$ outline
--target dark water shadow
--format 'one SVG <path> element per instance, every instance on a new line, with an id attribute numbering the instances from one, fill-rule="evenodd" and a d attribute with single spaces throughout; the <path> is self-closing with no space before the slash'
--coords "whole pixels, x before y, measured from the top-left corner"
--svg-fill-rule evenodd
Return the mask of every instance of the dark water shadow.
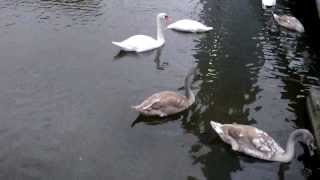
<path id="1" fill-rule="evenodd" d="M 137 125 L 137 124 L 142 123 L 146 125 L 159 125 L 173 121 L 179 120 L 180 119 L 188 113 L 187 110 L 186 111 L 170 116 L 162 118 L 155 116 L 145 116 L 141 114 L 139 114 L 137 118 L 132 122 L 131 126 L 132 128 Z"/>
<path id="2" fill-rule="evenodd" d="M 242 169 L 241 168 L 238 153 L 233 151 L 228 144 L 224 143 L 217 134 L 213 131 L 208 123 L 202 119 L 197 118 L 199 115 L 195 106 L 191 110 L 190 116 L 184 116 L 181 121 L 182 121 L 182 128 L 188 133 L 190 133 L 197 137 L 198 141 L 194 143 L 190 146 L 188 151 L 190 156 L 193 160 L 192 165 L 200 165 L 202 173 L 206 179 L 232 179 L 231 172 L 235 172 Z"/>
<path id="3" fill-rule="evenodd" d="M 162 47 L 155 50 L 153 50 L 141 53 L 131 52 L 129 52 L 121 50 L 114 56 L 113 60 L 116 61 L 126 57 L 138 58 L 142 57 L 146 57 L 151 56 L 155 51 L 154 61 L 157 70 L 164 70 L 169 66 L 169 62 L 167 61 L 162 62 L 161 60 L 161 56 L 163 48 L 164 47 Z"/>
<path id="4" fill-rule="evenodd" d="M 306 32 L 302 33 L 296 32 L 283 27 L 277 24 L 273 18 L 265 23 L 266 28 L 262 30 L 261 37 L 258 38 L 260 42 L 264 56 L 263 58 L 266 63 L 274 65 L 268 72 L 268 78 L 271 79 L 280 80 L 283 84 L 282 99 L 288 99 L 288 106 L 296 116 L 292 123 L 297 128 L 308 128 L 309 126 L 307 119 L 308 117 L 306 113 L 305 98 L 307 95 L 310 86 L 319 86 L 319 82 L 314 80 L 319 78 L 319 63 L 316 58 L 315 58 L 320 51 L 311 49 L 315 47 L 309 47 L 312 43 L 312 39 L 316 39 L 319 33 L 313 35 L 310 31 L 310 26 L 317 30 L 319 22 L 310 24 L 307 22 L 311 19 L 305 19 L 306 17 L 311 15 L 312 7 L 306 7 L 309 2 L 295 1 L 288 1 L 280 3 L 277 9 L 277 13 L 282 14 L 292 15 L 298 18 L 305 27 Z M 316 156 L 311 156 L 303 143 L 302 147 L 305 149 L 298 158 L 299 163 L 303 163 L 304 168 L 301 174 L 307 179 L 319 179 L 320 175 L 319 160 Z M 289 165 L 284 165 L 281 162 L 278 174 L 279 179 L 285 179 L 285 172 L 289 170 Z M 298 4 L 306 8 L 297 7 Z M 303 11 L 303 13 L 299 15 L 299 10 Z M 305 9 L 309 9 L 310 11 L 305 11 Z M 265 12 L 264 16 L 268 16 Z M 290 170 L 292 172 L 294 169 Z"/>
<path id="5" fill-rule="evenodd" d="M 289 164 L 287 163 L 281 163 L 279 167 L 278 174 L 278 176 L 279 180 L 285 180 L 285 172 L 289 170 L 290 168 L 289 169 Z"/>
<path id="6" fill-rule="evenodd" d="M 131 57 L 138 58 L 142 56 L 150 56 L 153 52 L 154 51 L 149 51 L 140 53 L 129 51 L 120 50 L 114 57 L 113 59 L 116 60 L 123 59 L 121 58 L 127 57 Z"/>
<path id="7" fill-rule="evenodd" d="M 256 48 L 256 44 L 248 42 L 257 31 L 259 22 L 251 18 L 249 13 L 242 11 L 248 9 L 247 5 L 254 1 L 236 1 L 225 3 L 225 1 L 214 1 L 200 0 L 203 4 L 203 10 L 201 17 L 205 24 L 209 24 L 213 26 L 213 30 L 194 40 L 197 44 L 194 49 L 195 52 L 193 56 L 196 60 L 199 71 L 198 79 L 199 79 L 197 98 L 197 104 L 191 110 L 190 116 L 183 117 L 181 126 L 187 134 L 191 134 L 196 137 L 197 141 L 187 147 L 190 156 L 193 161 L 193 165 L 199 166 L 205 179 L 215 179 L 232 180 L 238 171 L 243 171 L 245 167 L 240 164 L 242 160 L 255 163 L 257 160 L 233 151 L 228 144 L 224 143 L 212 129 L 209 122 L 212 120 L 224 123 L 252 124 L 257 122 L 249 118 L 249 111 L 245 111 L 245 105 L 253 102 L 257 99 L 256 95 L 259 90 L 255 85 L 259 68 L 262 64 L 252 57 Z M 260 2 L 255 1 L 252 8 L 261 7 Z M 260 14 L 260 8 L 252 14 Z M 253 22 L 245 23 L 250 17 Z M 248 177 L 248 179 L 256 179 L 253 177 Z M 253 64 L 252 69 L 248 65 Z"/>
<path id="8" fill-rule="evenodd" d="M 299 144 L 303 147 L 304 153 L 303 153 L 297 157 L 298 160 L 303 162 L 304 166 L 304 169 L 301 170 L 303 175 L 309 180 L 314 180 L 319 179 L 320 175 L 320 153 L 318 149 L 315 150 L 313 155 L 310 155 L 308 148 L 304 143 L 300 142 Z"/>
<path id="9" fill-rule="evenodd" d="M 132 52 L 125 51 L 121 50 L 113 57 L 114 61 L 119 60 L 125 57 L 130 57 L 134 58 L 147 57 L 151 55 L 155 52 L 154 60 L 155 66 L 156 64 L 156 69 L 160 70 L 164 70 L 169 66 L 169 62 L 168 61 L 162 62 L 161 60 L 161 56 L 163 48 L 163 47 L 157 49 L 145 52 L 140 53 Z"/>

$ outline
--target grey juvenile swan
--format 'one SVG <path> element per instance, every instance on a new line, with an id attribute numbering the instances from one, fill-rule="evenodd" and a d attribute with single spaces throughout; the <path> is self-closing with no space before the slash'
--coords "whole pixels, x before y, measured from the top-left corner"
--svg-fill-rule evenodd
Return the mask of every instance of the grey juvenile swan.
<path id="1" fill-rule="evenodd" d="M 241 152 L 253 157 L 265 160 L 271 161 L 288 162 L 292 160 L 294 156 L 295 150 L 295 144 L 299 136 L 301 139 L 301 141 L 307 145 L 311 155 L 315 147 L 314 144 L 314 138 L 312 134 L 308 130 L 304 129 L 297 129 L 291 133 L 287 142 L 286 149 L 285 151 L 278 145 L 276 141 L 265 132 L 254 127 L 246 125 L 232 124 L 221 124 L 213 121 L 209 121 L 212 127 L 223 141 L 231 145 L 233 150 Z"/>
<path id="2" fill-rule="evenodd" d="M 292 16 L 284 15 L 280 15 L 282 16 L 275 14 L 273 14 L 273 16 L 276 22 L 280 25 L 288 29 L 296 31 L 302 33 L 305 31 L 304 28 L 304 27 L 300 21 L 296 18 Z"/>
<path id="3" fill-rule="evenodd" d="M 156 116 L 163 117 L 175 114 L 181 112 L 185 110 L 192 105 L 195 101 L 195 96 L 190 87 L 191 85 L 191 76 L 195 73 L 196 69 L 195 67 L 190 70 L 185 79 L 185 96 L 175 93 L 177 92 L 168 91 L 164 91 L 157 93 L 153 94 L 153 95 L 147 98 L 140 104 L 136 106 L 132 106 L 132 108 L 144 115 L 149 116 Z"/>

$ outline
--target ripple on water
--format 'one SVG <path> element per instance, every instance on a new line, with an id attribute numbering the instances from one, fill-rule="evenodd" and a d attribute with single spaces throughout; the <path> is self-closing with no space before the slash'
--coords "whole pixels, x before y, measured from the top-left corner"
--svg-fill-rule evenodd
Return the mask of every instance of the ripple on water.
<path id="1" fill-rule="evenodd" d="M 279 125 L 279 127 L 285 127 L 287 123 L 292 124 L 298 117 L 297 109 L 304 101 L 300 100 L 305 98 L 308 90 L 310 86 L 318 86 L 318 82 L 314 81 L 313 78 L 316 74 L 312 71 L 310 71 L 310 62 L 314 61 L 311 55 L 312 51 L 305 43 L 307 35 L 294 32 L 281 27 L 276 24 L 271 17 L 271 13 L 267 11 L 264 14 L 264 25 L 253 39 L 257 42 L 256 47 L 260 49 L 257 57 L 263 64 L 257 75 L 257 80 L 254 85 L 257 89 L 257 100 L 245 106 L 250 109 L 250 118 L 256 119 L 259 116 L 259 123 L 266 127 L 270 126 L 271 128 L 269 116 L 271 116 L 274 123 Z M 280 4 L 277 14 L 290 14 L 290 9 Z M 285 119 L 285 121 L 276 121 L 273 119 Z"/>
<path id="2" fill-rule="evenodd" d="M 96 179 L 180 179 L 238 179 L 252 174 L 276 179 L 278 165 L 273 163 L 260 163 L 256 160 L 236 154 L 213 133 L 209 125 L 210 120 L 229 123 L 253 124 L 265 130 L 283 143 L 289 133 L 304 116 L 302 103 L 308 88 L 319 81 L 312 67 L 312 62 L 317 58 L 306 44 L 305 36 L 285 30 L 274 23 L 270 12 L 262 11 L 260 1 L 244 0 L 225 1 L 199 0 L 166 1 L 128 0 L 3 0 L 0 4 L 0 32 L 7 31 L 9 36 L 0 45 L 7 51 L 2 54 L 7 58 L 1 59 L 0 94 L 1 123 L 0 136 L 0 179 L 9 179 L 14 176 L 18 179 Z M 166 31 L 166 44 L 161 51 L 153 51 L 143 55 L 128 55 L 113 61 L 117 49 L 109 41 L 119 40 L 135 33 L 155 34 L 155 14 L 164 10 L 175 20 L 183 18 L 191 18 L 215 27 L 211 32 L 199 34 L 186 34 Z M 183 79 L 188 67 L 198 65 L 199 71 L 193 80 L 192 88 L 196 94 L 196 103 L 191 108 L 174 118 L 170 117 L 165 121 L 148 121 L 150 118 L 143 118 L 140 124 L 130 127 L 137 114 L 130 110 L 130 104 L 134 104 L 148 94 L 166 89 L 176 89 L 183 85 Z M 290 173 L 299 178 L 304 161 L 296 160 L 290 164 Z M 290 10 L 281 4 L 277 8 L 277 12 L 290 14 Z M 45 28 L 61 30 L 61 32 L 49 31 L 41 31 Z M 89 34 L 87 30 L 97 32 Z"/>
<path id="3" fill-rule="evenodd" d="M 27 23 L 31 24 L 42 23 L 53 25 L 55 29 L 59 29 L 76 25 L 84 25 L 91 24 L 97 21 L 98 17 L 102 15 L 105 4 L 103 4 L 103 0 L 17 0 L 11 1 L 5 0 L 4 6 L 1 6 L 2 12 L 0 18 L 5 19 L 1 22 L 0 27 L 4 27 L 4 29 L 10 29 L 11 26 L 20 25 L 20 23 Z"/>

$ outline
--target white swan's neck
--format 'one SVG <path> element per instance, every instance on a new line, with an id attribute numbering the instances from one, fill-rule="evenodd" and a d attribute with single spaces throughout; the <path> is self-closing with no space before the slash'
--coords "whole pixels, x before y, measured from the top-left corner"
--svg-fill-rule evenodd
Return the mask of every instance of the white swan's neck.
<path id="1" fill-rule="evenodd" d="M 188 100 L 189 104 L 193 104 L 195 100 L 195 96 L 192 90 L 191 89 L 191 77 L 195 72 L 195 68 L 192 68 L 188 74 L 187 75 L 185 79 L 185 93 Z"/>
<path id="2" fill-rule="evenodd" d="M 295 152 L 295 144 L 297 140 L 297 137 L 301 135 L 305 135 L 310 136 L 311 135 L 308 130 L 302 129 L 298 129 L 294 131 L 290 134 L 290 135 L 287 142 L 285 153 L 281 154 L 276 154 L 276 157 L 275 155 L 274 160 L 282 162 L 288 162 L 292 160 L 294 156 Z"/>
<path id="3" fill-rule="evenodd" d="M 162 26 L 162 24 L 161 19 L 158 15 L 156 20 L 157 24 L 157 40 L 161 42 L 162 42 L 166 41 L 164 40 L 164 36 Z"/>

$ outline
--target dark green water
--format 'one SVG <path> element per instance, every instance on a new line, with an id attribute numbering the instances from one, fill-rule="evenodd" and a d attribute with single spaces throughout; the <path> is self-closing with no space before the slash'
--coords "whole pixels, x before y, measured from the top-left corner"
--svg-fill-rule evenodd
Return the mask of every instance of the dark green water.
<path id="1" fill-rule="evenodd" d="M 210 120 L 226 123 L 234 122 L 253 125 L 266 131 L 272 135 L 283 147 L 290 132 L 297 128 L 308 128 L 305 100 L 308 88 L 319 85 L 318 51 L 309 46 L 311 37 L 307 33 L 301 35 L 278 27 L 272 19 L 270 12 L 261 10 L 261 2 L 257 0 L 161 0 L 157 1 L 135 0 L 80 0 L 76 1 L 60 0 L 0 0 L 0 179 L 13 180 L 45 179 L 70 180 L 76 179 L 139 180 L 195 180 L 286 179 L 290 180 L 313 179 L 318 170 L 312 168 L 312 159 L 299 143 L 296 147 L 296 156 L 290 164 L 271 163 L 251 158 L 232 151 L 230 147 L 222 142 L 209 126 Z M 191 18 L 213 26 L 214 30 L 205 34 L 186 34 L 169 31 L 165 32 L 166 44 L 162 49 L 137 55 L 129 54 L 120 57 L 116 56 L 119 49 L 110 43 L 114 40 L 121 40 L 133 34 L 142 34 L 155 35 L 155 15 L 160 12 L 166 12 L 172 19 Z M 192 66 L 198 66 L 199 72 L 194 79 L 193 88 L 196 93 L 196 104 L 186 112 L 160 121 L 140 116 L 129 107 L 138 103 L 145 97 L 160 90 L 176 90 L 183 93 L 183 82 L 185 74 Z M 292 14 L 288 1 L 279 0 L 276 12 Z"/>

